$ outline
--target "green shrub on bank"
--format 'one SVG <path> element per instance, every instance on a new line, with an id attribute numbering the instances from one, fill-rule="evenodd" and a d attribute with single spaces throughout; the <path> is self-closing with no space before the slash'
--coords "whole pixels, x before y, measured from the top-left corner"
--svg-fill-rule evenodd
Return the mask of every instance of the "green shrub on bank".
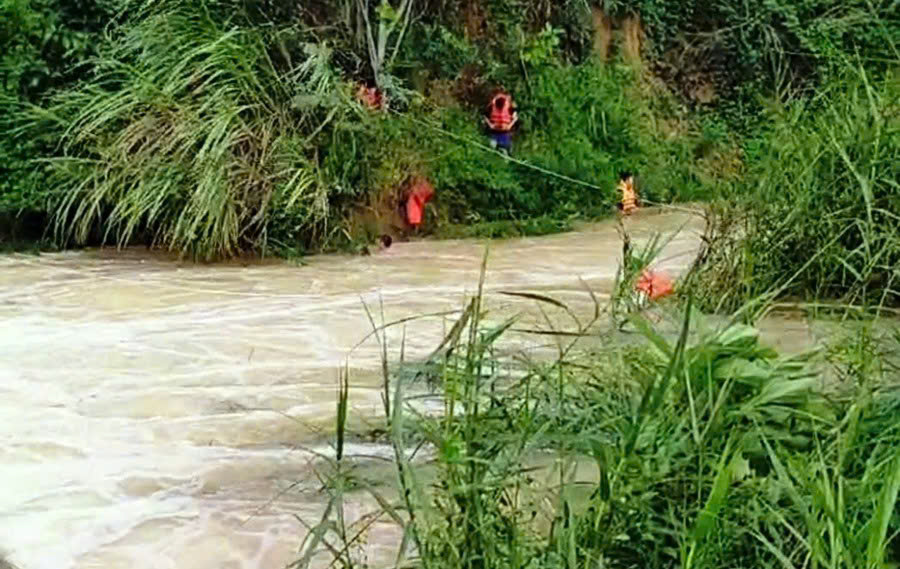
<path id="1" fill-rule="evenodd" d="M 17 0 L 0 2 L 0 129 L 4 134 L 0 138 L 0 240 L 40 239 L 44 233 L 47 209 L 46 167 L 33 163 L 35 159 L 52 153 L 53 143 L 40 132 L 34 132 L 27 138 L 12 136 L 20 123 L 23 104 L 42 102 L 51 90 L 69 85 L 90 68 L 88 61 L 100 43 L 101 31 L 115 10 L 115 0 L 64 2 L 56 0 Z"/>
<path id="2" fill-rule="evenodd" d="M 327 195 L 316 174 L 315 154 L 307 139 L 328 122 L 339 121 L 354 110 L 328 64 L 328 48 L 310 46 L 282 54 L 277 64 L 271 48 L 297 40 L 288 29 L 244 28 L 240 16 L 230 19 L 192 6 L 171 3 L 163 7 L 151 7 L 106 48 L 96 62 L 93 76 L 77 88 L 60 91 L 46 110 L 34 110 L 37 124 L 56 126 L 63 155 L 50 160 L 55 173 L 50 181 L 55 226 L 60 236 L 78 243 L 99 238 L 124 244 L 137 235 L 168 248 L 209 258 L 226 256 L 259 246 L 265 240 L 269 210 L 291 211 L 303 226 L 302 237 L 312 241 L 330 213 Z"/>
<path id="3" fill-rule="evenodd" d="M 810 99 L 799 99 L 772 110 L 771 127 L 761 136 L 748 160 L 749 168 L 719 220 L 731 227 L 721 226 L 722 243 L 708 267 L 713 292 L 732 305 L 773 290 L 801 297 L 842 299 L 847 302 L 874 305 L 900 303 L 900 215 L 900 84 L 895 77 L 875 78 L 861 68 L 848 68 L 844 75 Z"/>

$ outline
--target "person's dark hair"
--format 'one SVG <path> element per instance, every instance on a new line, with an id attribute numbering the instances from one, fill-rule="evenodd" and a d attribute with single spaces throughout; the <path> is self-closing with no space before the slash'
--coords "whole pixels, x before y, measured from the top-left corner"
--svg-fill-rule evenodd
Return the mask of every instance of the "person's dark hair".
<path id="1" fill-rule="evenodd" d="M 619 174 L 620 181 L 627 181 L 628 179 L 633 177 L 633 176 L 632 172 L 628 171 L 624 171 Z"/>
<path id="2" fill-rule="evenodd" d="M 505 96 L 498 96 L 497 98 L 496 96 L 494 103 L 495 107 L 499 110 L 502 110 L 505 106 L 507 101 Z"/>
<path id="3" fill-rule="evenodd" d="M 393 240 L 391 236 L 387 234 L 385 234 L 381 236 L 380 241 L 384 248 L 390 248 Z"/>

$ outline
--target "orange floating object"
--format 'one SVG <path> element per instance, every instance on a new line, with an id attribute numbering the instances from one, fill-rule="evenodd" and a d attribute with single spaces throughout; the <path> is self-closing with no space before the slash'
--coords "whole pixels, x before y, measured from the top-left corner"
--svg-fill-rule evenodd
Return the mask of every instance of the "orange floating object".
<path id="1" fill-rule="evenodd" d="M 431 184 L 423 178 L 416 178 L 413 182 L 412 186 L 406 201 L 406 206 L 407 220 L 409 224 L 415 227 L 421 224 L 423 218 L 425 205 L 431 200 L 434 194 L 434 190 Z"/>
<path id="2" fill-rule="evenodd" d="M 674 286 L 670 277 L 663 272 L 655 271 L 647 269 L 641 276 L 634 287 L 638 291 L 646 294 L 649 299 L 654 301 L 670 295 L 674 292 Z"/>

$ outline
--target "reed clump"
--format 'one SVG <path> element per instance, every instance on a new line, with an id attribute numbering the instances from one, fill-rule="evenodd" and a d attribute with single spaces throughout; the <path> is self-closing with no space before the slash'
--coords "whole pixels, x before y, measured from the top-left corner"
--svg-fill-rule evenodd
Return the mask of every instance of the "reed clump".
<path id="1" fill-rule="evenodd" d="M 396 489 L 355 488 L 378 498 L 371 515 L 395 525 L 400 539 L 395 567 L 472 568 L 771 568 L 886 569 L 900 563 L 900 362 L 897 357 L 900 335 L 870 321 L 847 322 L 844 334 L 811 351 L 785 356 L 766 346 L 749 320 L 750 306 L 727 320 L 706 316 L 695 308 L 692 295 L 670 301 L 649 319 L 632 303 L 614 311 L 598 302 L 593 316 L 567 330 L 545 330 L 559 355 L 553 358 L 531 358 L 503 343 L 516 329 L 515 319 L 497 321 L 485 312 L 480 287 L 427 367 L 445 406 L 440 414 L 423 414 L 415 404 L 429 387 L 385 360 L 385 416 L 389 424 L 386 442 L 394 451 Z M 304 550 L 306 563 L 319 550 L 341 567 L 362 567 L 353 536 L 334 507 L 312 528 Z M 337 428 L 340 446 L 346 420 L 347 382 L 342 382 Z M 527 296 L 547 311 L 568 310 L 559 300 L 536 294 Z M 330 472 L 337 478 L 352 470 L 352 459 L 336 460 Z"/>

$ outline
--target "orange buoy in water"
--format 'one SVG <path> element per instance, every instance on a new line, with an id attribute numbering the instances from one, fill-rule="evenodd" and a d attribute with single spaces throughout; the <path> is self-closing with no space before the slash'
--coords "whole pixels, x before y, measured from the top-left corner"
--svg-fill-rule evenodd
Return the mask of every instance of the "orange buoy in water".
<path id="1" fill-rule="evenodd" d="M 649 269 L 644 271 L 635 286 L 636 290 L 647 295 L 650 300 L 654 301 L 670 295 L 674 292 L 674 286 L 670 277 L 666 273 Z"/>
<path id="2" fill-rule="evenodd" d="M 425 205 L 430 201 L 434 194 L 434 189 L 430 183 L 422 177 L 417 177 L 413 182 L 409 193 L 406 200 L 406 205 L 407 221 L 411 226 L 416 227 L 422 223 Z"/>

